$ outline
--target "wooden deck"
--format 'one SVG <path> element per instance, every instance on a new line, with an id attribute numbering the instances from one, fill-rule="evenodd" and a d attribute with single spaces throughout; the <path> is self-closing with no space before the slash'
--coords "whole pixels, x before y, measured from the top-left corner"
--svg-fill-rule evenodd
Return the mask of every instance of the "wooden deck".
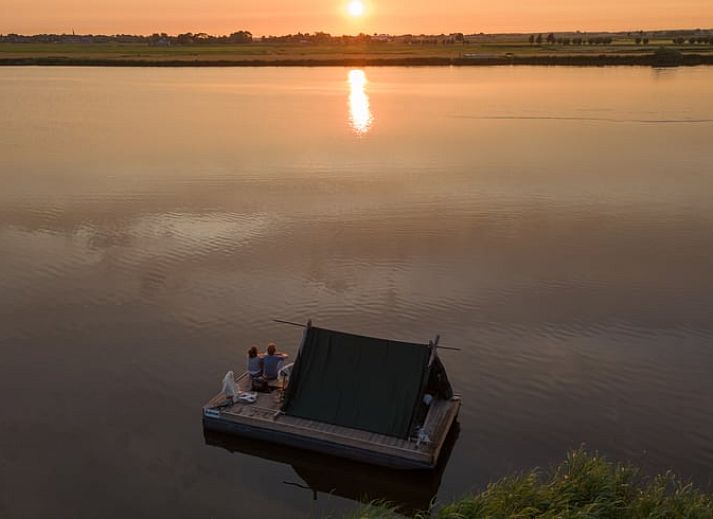
<path id="1" fill-rule="evenodd" d="M 424 429 L 431 443 L 418 445 L 415 439 L 406 440 L 369 432 L 285 415 L 280 412 L 282 392 L 279 388 L 270 393 L 259 393 L 256 403 L 229 403 L 222 394 L 216 395 L 203 407 L 203 421 L 206 429 L 275 442 L 375 464 L 404 469 L 433 468 L 437 463 L 441 448 L 461 406 L 459 398 L 448 400 L 435 400 L 430 407 L 424 423 Z M 250 380 L 246 373 L 236 381 L 240 391 L 250 391 Z"/>

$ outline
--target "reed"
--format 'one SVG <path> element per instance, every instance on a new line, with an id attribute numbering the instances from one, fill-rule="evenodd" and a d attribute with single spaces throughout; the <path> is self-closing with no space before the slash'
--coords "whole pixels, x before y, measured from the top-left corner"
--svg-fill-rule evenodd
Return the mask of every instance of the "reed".
<path id="1" fill-rule="evenodd" d="M 535 518 L 552 519 L 556 518 L 619 519 L 667 518 L 710 519 L 713 515 L 713 499 L 669 472 L 651 478 L 644 475 L 641 470 L 630 464 L 613 463 L 601 456 L 579 449 L 569 453 L 561 464 L 547 471 L 537 469 L 521 474 L 510 476 L 489 485 L 482 492 L 462 498 L 441 508 L 432 514 L 426 511 L 415 518 L 435 517 L 439 519 L 503 518 Z M 349 517 L 364 519 L 383 519 L 401 517 L 396 508 L 377 503 L 372 503 L 363 506 Z"/>

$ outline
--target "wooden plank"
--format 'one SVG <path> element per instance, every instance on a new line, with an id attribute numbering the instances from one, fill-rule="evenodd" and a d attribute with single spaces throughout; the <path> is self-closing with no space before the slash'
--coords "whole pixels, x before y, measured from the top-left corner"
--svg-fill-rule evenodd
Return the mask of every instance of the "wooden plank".
<path id="1" fill-rule="evenodd" d="M 353 435 L 333 432 L 320 431 L 312 427 L 303 427 L 281 421 L 268 421 L 255 416 L 246 416 L 229 412 L 221 413 L 221 418 L 250 425 L 256 426 L 261 428 L 313 439 L 337 443 L 367 451 L 378 452 L 384 454 L 394 455 L 423 462 L 431 458 L 430 454 L 410 449 L 404 449 L 394 446 L 387 446 L 380 443 L 371 443 L 362 438 L 358 438 Z M 350 429 L 340 428 L 349 431 Z"/>
<path id="2" fill-rule="evenodd" d="M 449 400 L 446 412 L 440 423 L 440 429 L 436 437 L 432 438 L 433 444 L 433 465 L 437 463 L 440 452 L 446 439 L 452 425 L 456 418 L 460 408 L 461 402 L 459 398 Z"/>
<path id="3" fill-rule="evenodd" d="M 320 432 L 336 434 L 347 437 L 380 444 L 385 445 L 396 445 L 403 440 L 366 431 L 342 427 L 336 425 L 288 416 L 285 416 L 280 419 L 285 423 L 307 428 Z"/>
<path id="4" fill-rule="evenodd" d="M 397 455 L 370 451 L 341 444 L 324 441 L 307 437 L 300 437 L 293 435 L 259 428 L 226 420 L 217 420 L 204 415 L 203 422 L 205 429 L 213 430 L 285 445 L 337 456 L 363 462 L 399 469 L 426 469 L 433 468 L 428 458 L 418 459 L 410 459 Z"/>

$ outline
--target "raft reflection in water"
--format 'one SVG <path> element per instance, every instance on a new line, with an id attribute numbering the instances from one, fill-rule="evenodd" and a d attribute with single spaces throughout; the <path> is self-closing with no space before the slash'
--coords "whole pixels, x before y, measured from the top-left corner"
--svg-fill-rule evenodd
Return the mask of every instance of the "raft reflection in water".
<path id="1" fill-rule="evenodd" d="M 294 481 L 281 481 L 282 484 L 296 486 L 310 490 L 312 499 L 318 500 L 320 494 L 333 495 L 360 502 L 368 502 L 374 500 L 386 501 L 398 507 L 402 513 L 411 514 L 428 509 L 440 486 L 442 477 L 460 430 L 458 422 L 454 422 L 442 449 L 438 465 L 433 470 L 411 471 L 400 471 L 346 460 L 319 453 L 313 453 L 276 444 L 203 430 L 206 445 L 221 447 L 231 452 L 258 457 L 271 461 L 290 465 L 304 484 Z"/>
<path id="2" fill-rule="evenodd" d="M 350 89 L 349 102 L 349 123 L 354 132 L 360 136 L 366 134 L 370 129 L 374 120 L 370 105 L 370 101 L 366 91 L 367 78 L 365 72 L 359 69 L 349 71 L 348 80 Z"/>

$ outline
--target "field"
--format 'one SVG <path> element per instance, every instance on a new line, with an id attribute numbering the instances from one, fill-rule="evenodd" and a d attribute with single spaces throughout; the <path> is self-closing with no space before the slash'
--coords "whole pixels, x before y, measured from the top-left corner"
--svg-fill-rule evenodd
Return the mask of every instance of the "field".
<path id="1" fill-rule="evenodd" d="M 653 41 L 646 45 L 638 45 L 632 40 L 618 40 L 607 46 L 534 45 L 520 41 L 496 41 L 488 43 L 411 45 L 404 43 L 370 43 L 346 45 L 332 44 L 275 44 L 257 43 L 238 45 L 200 45 L 161 47 L 138 44 L 97 43 L 75 44 L 0 43 L 0 65 L 153 65 L 160 66 L 203 65 L 367 65 L 422 65 L 523 63 L 561 64 L 586 65 L 591 60 L 593 64 L 647 64 L 638 62 L 650 56 L 662 45 L 677 49 L 685 56 L 692 55 L 695 62 L 713 63 L 713 45 L 696 45 L 672 46 L 669 41 Z"/>

